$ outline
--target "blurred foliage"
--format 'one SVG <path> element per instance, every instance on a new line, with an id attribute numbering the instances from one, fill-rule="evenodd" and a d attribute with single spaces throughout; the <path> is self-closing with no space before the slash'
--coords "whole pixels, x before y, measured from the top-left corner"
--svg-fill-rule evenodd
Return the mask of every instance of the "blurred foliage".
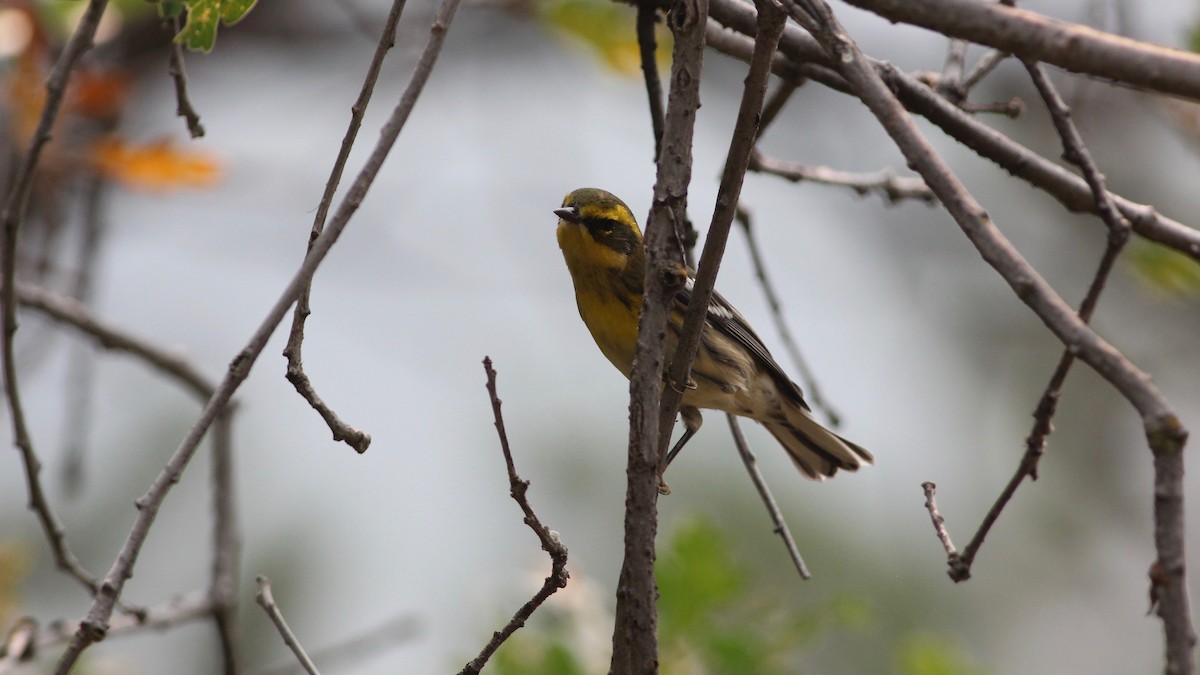
<path id="1" fill-rule="evenodd" d="M 257 0 L 158 0 L 158 8 L 161 16 L 165 18 L 177 19 L 181 17 L 186 7 L 186 21 L 175 39 L 194 51 L 210 52 L 214 46 L 218 28 L 220 24 L 231 26 L 240 21 L 256 4 Z"/>
<path id="2" fill-rule="evenodd" d="M 1171 298 L 1179 299 L 1200 296 L 1200 265 L 1186 255 L 1158 244 L 1138 240 L 1130 247 L 1129 259 L 1134 270 L 1145 283 L 1155 290 Z"/>
<path id="3" fill-rule="evenodd" d="M 545 25 L 586 45 L 608 68 L 624 75 L 635 75 L 640 69 L 640 51 L 636 34 L 636 9 L 630 5 L 610 0 L 543 0 L 536 5 L 538 19 Z M 670 32 L 659 22 L 656 27 L 657 54 L 660 70 L 668 62 L 672 43 Z"/>
<path id="4" fill-rule="evenodd" d="M 896 672 L 902 675 L 982 675 L 985 671 L 971 663 L 969 659 L 953 644 L 947 644 L 946 640 L 935 636 L 922 634 L 911 636 L 901 641 L 897 648 L 896 661 Z"/>
<path id="5" fill-rule="evenodd" d="M 856 593 L 843 593 L 808 606 L 796 606 L 790 593 L 782 593 L 758 572 L 736 560 L 727 541 L 712 523 L 695 517 L 675 529 L 658 559 L 660 656 L 663 675 L 715 675 L 726 674 L 781 675 L 804 671 L 804 652 L 820 638 L 836 633 L 859 634 L 874 625 L 873 609 Z M 591 612 L 591 630 L 611 631 L 611 611 L 593 606 L 604 601 L 595 593 L 586 608 L 579 603 L 553 597 L 526 627 L 516 633 L 496 654 L 489 666 L 502 675 L 588 675 L 607 672 L 606 652 L 599 660 L 581 644 L 579 613 Z M 930 634 L 901 635 L 890 648 L 897 673 L 904 675 L 977 675 L 983 672 L 946 639 Z M 568 588 L 580 581 L 574 576 Z"/>

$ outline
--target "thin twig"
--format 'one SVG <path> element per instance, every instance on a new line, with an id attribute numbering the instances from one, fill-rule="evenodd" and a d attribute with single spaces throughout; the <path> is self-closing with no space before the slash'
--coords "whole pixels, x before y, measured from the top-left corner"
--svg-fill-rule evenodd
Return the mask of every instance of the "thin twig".
<path id="1" fill-rule="evenodd" d="M 757 465 L 757 461 L 748 444 L 740 428 L 736 416 L 728 413 L 726 416 L 739 454 L 771 517 L 775 533 L 780 535 L 798 572 L 803 579 L 810 579 L 811 575 L 800 554 L 793 536 L 785 521 L 782 513 Z"/>
<path id="2" fill-rule="evenodd" d="M 641 63 L 647 95 L 655 146 L 655 162 L 661 151 L 664 122 L 663 98 L 662 87 L 657 64 L 657 45 L 655 31 L 658 14 L 657 8 L 648 0 L 638 4 L 637 8 L 636 31 L 639 47 Z"/>
<path id="3" fill-rule="evenodd" d="M 962 86 L 968 91 L 974 88 L 978 83 L 995 69 L 998 65 L 1011 56 L 1011 54 L 997 50 L 991 50 L 978 60 L 975 65 L 966 75 L 963 79 Z"/>
<path id="4" fill-rule="evenodd" d="M 215 390 L 215 385 L 201 372 L 181 355 L 167 351 L 142 338 L 133 335 L 125 330 L 103 322 L 92 315 L 84 305 L 72 298 L 58 294 L 38 286 L 25 283 L 17 283 L 17 298 L 22 306 L 39 311 L 47 317 L 76 329 L 94 340 L 101 347 L 108 350 L 130 354 L 148 365 L 178 382 L 201 400 L 207 400 Z"/>
<path id="5" fill-rule="evenodd" d="M 285 643 L 295 656 L 297 660 L 309 675 L 319 675 L 319 671 L 308 656 L 297 638 L 288 625 L 273 597 L 270 580 L 264 575 L 259 575 L 256 579 L 259 589 L 255 597 L 256 601 L 268 615 Z"/>
<path id="6" fill-rule="evenodd" d="M 126 614 L 114 618 L 108 628 L 107 637 L 118 637 L 132 635 L 147 631 L 162 630 L 193 621 L 204 619 L 211 616 L 212 608 L 210 594 L 205 590 L 197 590 L 163 604 L 146 608 L 140 615 Z M 61 620 L 50 623 L 38 632 L 36 643 L 37 652 L 43 654 L 48 650 L 69 641 L 82 625 L 82 620 Z M 0 674 L 7 672 L 0 668 Z"/>
<path id="7" fill-rule="evenodd" d="M 806 399 L 812 406 L 824 412 L 832 427 L 840 426 L 840 414 L 827 399 L 807 361 L 804 357 L 783 315 L 782 304 L 767 273 L 765 262 L 758 244 L 751 216 L 748 210 L 740 206 L 735 216 L 744 233 L 757 279 L 767 301 L 774 322 L 785 348 L 798 371 L 806 394 Z"/>
<path id="8" fill-rule="evenodd" d="M 60 675 L 67 675 L 85 648 L 103 638 L 113 607 L 133 569 L 139 553 L 166 495 L 178 481 L 204 435 L 249 373 L 251 367 L 303 287 L 311 278 L 358 208 L 404 126 L 432 70 L 458 5 L 459 0 L 444 0 L 436 13 L 428 43 L 418 61 L 408 85 L 380 134 L 380 139 L 325 230 L 313 244 L 312 249 L 246 345 L 231 363 L 228 372 L 171 458 L 145 494 L 136 503 L 139 513 L 121 550 L 101 585 L 101 590 L 81 627 L 59 661 L 56 672 Z"/>
<path id="9" fill-rule="evenodd" d="M 925 507 L 928 511 L 935 531 L 949 559 L 954 560 L 958 555 L 945 525 L 945 520 L 939 511 L 936 502 L 936 485 L 932 482 L 921 483 L 926 498 Z"/>
<path id="10" fill-rule="evenodd" d="M 899 176 L 889 169 L 871 173 L 855 173 L 842 171 L 823 166 L 808 166 L 781 160 L 765 155 L 756 150 L 751 157 L 749 170 L 775 175 L 795 183 L 804 181 L 849 188 L 861 197 L 876 192 L 892 204 L 907 200 L 917 200 L 931 203 L 935 201 L 934 194 L 920 177 L 909 177 Z"/>
<path id="11" fill-rule="evenodd" d="M 780 79 L 775 89 L 767 99 L 763 105 L 759 127 L 756 133 L 756 140 L 761 138 L 765 131 L 776 119 L 795 91 L 805 83 L 806 79 Z"/>
<path id="12" fill-rule="evenodd" d="M 190 136 L 194 139 L 205 136 L 205 130 L 200 121 L 200 117 L 190 100 L 187 85 L 187 77 L 184 63 L 183 46 L 178 40 L 172 39 L 169 49 L 169 73 L 174 84 L 177 106 L 176 115 L 185 119 Z M 177 16 L 172 18 L 172 35 L 178 35 L 181 29 L 180 18 Z"/>
<path id="13" fill-rule="evenodd" d="M 324 228 L 327 216 L 379 76 L 384 60 L 395 42 L 397 25 L 405 5 L 405 0 L 394 0 L 391 7 L 358 96 L 351 108 L 351 117 L 315 215 L 309 238 L 308 253 Z M 343 441 L 360 454 L 366 451 L 371 441 L 370 435 L 346 423 L 320 398 L 303 368 L 302 347 L 306 320 L 310 314 L 311 282 L 304 285 L 297 299 L 288 341 L 283 353 L 288 362 L 286 376 L 298 392 L 318 413 L 330 428 L 335 441 Z"/>
<path id="14" fill-rule="evenodd" d="M 562 544 L 557 533 L 545 526 L 536 515 L 526 497 L 529 482 L 521 479 L 516 471 L 501 412 L 501 401 L 497 395 L 496 376 L 490 357 L 485 357 L 483 363 L 487 379 L 486 385 L 493 411 L 494 419 L 509 479 L 510 494 L 525 515 L 524 521 L 537 536 L 543 549 L 550 557 L 552 565 L 550 573 L 537 593 L 518 610 L 507 624 L 500 631 L 496 632 L 480 653 L 460 671 L 460 675 L 477 675 L 492 655 L 517 629 L 521 628 L 533 613 L 557 590 L 566 586 L 569 576 L 566 567 L 568 556 L 567 548 Z"/>
<path id="15" fill-rule="evenodd" d="M 45 103 L 29 148 L 22 160 L 0 216 L 0 260 L 2 279 L 0 283 L 0 312 L 2 318 L 4 390 L 10 412 L 14 443 L 20 453 L 26 481 L 30 508 L 36 515 L 48 542 L 57 567 L 82 584 L 94 595 L 99 589 L 95 578 L 84 569 L 67 545 L 63 526 L 54 513 L 44 493 L 40 478 L 41 464 L 34 447 L 25 416 L 16 368 L 14 343 L 18 326 L 15 269 L 20 227 L 27 212 L 35 174 L 43 149 L 49 141 L 61 107 L 70 73 L 81 55 L 90 47 L 108 0 L 91 0 L 47 79 Z"/>
<path id="16" fill-rule="evenodd" d="M 409 641 L 417 634 L 420 624 L 418 620 L 409 614 L 403 614 L 389 619 L 380 624 L 341 642 L 322 648 L 312 650 L 311 657 L 313 661 L 325 664 L 327 668 L 346 667 L 375 655 L 388 647 Z M 289 658 L 284 662 L 260 670 L 254 671 L 254 675 L 289 675 L 304 668 L 293 659 Z"/>
<path id="17" fill-rule="evenodd" d="M 1097 201 L 1097 209 L 1109 230 L 1106 249 L 1078 311 L 1079 319 L 1085 323 L 1089 322 L 1115 263 L 1129 238 L 1130 226 L 1108 195 L 1105 182 L 1071 119 L 1070 110 L 1038 64 L 1025 62 L 1025 66 L 1048 110 L 1062 142 L 1064 158 L 1079 166 Z M 978 529 L 962 553 L 949 561 L 949 574 L 956 582 L 969 579 L 973 562 L 992 527 L 1026 477 L 1036 481 L 1039 461 L 1044 453 L 1046 439 L 1052 430 L 1052 421 L 1064 382 L 1075 360 L 1073 349 L 1065 348 L 1035 410 L 1033 427 L 1026 440 L 1026 450 L 1014 474 L 985 516 Z"/>
<path id="18" fill-rule="evenodd" d="M 968 44 L 965 40 L 957 39 L 951 39 L 948 44 L 947 53 L 940 80 L 937 87 L 938 93 L 955 103 L 960 104 L 966 100 L 968 92 L 963 82 L 964 67 Z"/>

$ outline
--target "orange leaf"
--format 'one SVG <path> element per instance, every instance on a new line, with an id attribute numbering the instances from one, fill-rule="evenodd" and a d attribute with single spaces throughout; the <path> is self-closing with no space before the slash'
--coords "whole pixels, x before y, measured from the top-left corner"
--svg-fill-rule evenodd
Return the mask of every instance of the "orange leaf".
<path id="1" fill-rule="evenodd" d="M 72 111 L 89 117 L 103 119 L 114 117 L 119 113 L 131 88 L 132 79 L 129 73 L 120 71 L 107 71 L 95 69 L 77 71 L 70 81 L 67 104 Z"/>
<path id="2" fill-rule="evenodd" d="M 93 168 L 103 176 L 119 181 L 127 187 L 138 189 L 161 190 L 182 187 L 207 187 L 212 185 L 221 177 L 218 162 L 209 155 L 177 149 L 166 139 L 142 145 L 129 145 L 116 138 L 108 137 L 95 142 L 91 147 L 89 157 Z"/>

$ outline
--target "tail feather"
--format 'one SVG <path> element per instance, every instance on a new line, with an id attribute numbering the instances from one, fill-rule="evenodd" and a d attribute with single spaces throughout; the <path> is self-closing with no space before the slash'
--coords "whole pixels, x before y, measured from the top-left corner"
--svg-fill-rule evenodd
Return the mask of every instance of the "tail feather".
<path id="1" fill-rule="evenodd" d="M 834 476 L 839 469 L 853 472 L 863 465 L 873 464 L 874 458 L 867 450 L 845 439 L 823 427 L 804 410 L 797 408 L 790 412 L 788 421 L 768 422 L 762 423 L 784 447 L 803 474 L 810 479 L 819 480 Z"/>

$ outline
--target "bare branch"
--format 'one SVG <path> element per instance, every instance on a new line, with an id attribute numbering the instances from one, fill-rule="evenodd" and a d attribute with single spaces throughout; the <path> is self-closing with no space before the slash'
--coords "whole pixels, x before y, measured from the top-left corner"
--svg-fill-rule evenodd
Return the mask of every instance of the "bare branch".
<path id="1" fill-rule="evenodd" d="M 783 517 L 782 513 L 757 465 L 757 462 L 740 428 L 736 416 L 727 413 L 726 415 L 736 446 L 746 468 L 768 511 L 774 526 L 774 532 L 780 535 L 798 572 L 803 579 L 810 579 L 811 575 L 800 554 L 794 538 Z"/>
<path id="2" fill-rule="evenodd" d="M 1103 178 L 1091 157 L 1070 117 L 1070 111 L 1039 65 L 1026 61 L 1025 65 L 1049 112 L 1063 143 L 1065 158 L 1080 167 L 1097 203 L 1097 209 L 1109 229 L 1108 245 L 1079 310 L 1078 315 L 1083 322 L 1089 322 L 1102 291 L 1117 259 L 1129 237 L 1130 227 L 1108 195 Z M 1075 359 L 1074 351 L 1067 347 L 1063 353 L 1049 382 L 1035 410 L 1034 426 L 1026 440 L 1026 450 L 1015 473 L 984 518 L 976 533 L 960 555 L 951 556 L 948 562 L 950 577 L 956 581 L 963 581 L 970 578 L 972 564 L 992 527 L 1026 476 L 1036 481 L 1039 461 L 1044 452 L 1045 441 L 1052 429 L 1052 421 L 1064 382 Z"/>
<path id="3" fill-rule="evenodd" d="M 971 70 L 966 75 L 963 80 L 963 87 L 969 91 L 972 89 L 998 66 L 998 65 L 1011 56 L 1009 53 L 998 50 L 992 50 L 979 59 Z"/>
<path id="4" fill-rule="evenodd" d="M 126 614 L 115 617 L 108 627 L 107 637 L 117 637 L 131 635 L 150 630 L 162 630 L 211 616 L 212 607 L 208 591 L 195 591 L 164 604 L 146 608 L 141 614 Z M 82 620 L 53 621 L 38 632 L 36 638 L 36 653 L 42 653 L 69 641 L 82 625 Z M 0 666 L 0 674 L 7 672 Z"/>
<path id="5" fill-rule="evenodd" d="M 435 15 L 430 38 L 398 103 L 382 129 L 379 141 L 326 229 L 313 243 L 311 251 L 244 348 L 232 361 L 227 374 L 204 407 L 198 419 L 146 493 L 136 501 L 139 513 L 121 550 L 100 587 L 100 591 L 88 615 L 58 663 L 57 673 L 67 675 L 85 648 L 103 638 L 115 603 L 132 571 L 149 530 L 166 495 L 179 479 L 208 428 L 223 411 L 234 393 L 249 374 L 249 370 L 303 287 L 311 278 L 358 208 L 407 120 L 432 69 L 458 5 L 458 0 L 444 0 Z"/>
<path id="6" fill-rule="evenodd" d="M 17 298 L 22 306 L 39 311 L 49 318 L 74 328 L 96 341 L 100 347 L 112 351 L 127 353 L 143 361 L 148 365 L 178 382 L 201 400 L 207 400 L 214 392 L 215 386 L 209 379 L 181 355 L 164 350 L 150 342 L 96 319 L 79 301 L 31 284 L 17 283 Z"/>
<path id="7" fill-rule="evenodd" d="M 107 0 L 91 0 L 47 79 L 44 106 L 29 147 L 22 160 L 0 216 L 0 259 L 2 279 L 0 283 L 0 310 L 3 336 L 2 355 L 5 394 L 10 412 L 14 443 L 21 456 L 29 499 L 29 507 L 36 515 L 49 544 L 57 567 L 86 587 L 94 595 L 99 589 L 95 578 L 83 568 L 66 543 L 64 529 L 47 500 L 39 476 L 41 468 L 26 421 L 17 374 L 14 342 L 18 326 L 15 275 L 19 231 L 27 210 L 35 172 L 43 149 L 49 141 L 62 104 L 70 73 L 81 55 L 92 46 L 95 33 L 106 5 Z"/>
<path id="8" fill-rule="evenodd" d="M 636 32 L 639 46 L 641 63 L 648 100 L 655 146 L 655 161 L 657 161 L 661 151 L 664 123 L 663 96 L 657 61 L 657 45 L 655 31 L 659 10 L 649 1 L 637 4 Z"/>
<path id="9" fill-rule="evenodd" d="M 319 671 L 308 656 L 297 638 L 288 625 L 273 597 L 270 581 L 266 576 L 260 574 L 257 578 L 259 590 L 256 594 L 256 601 L 268 615 L 287 646 L 293 653 L 298 661 L 309 675 L 319 675 Z"/>
<path id="10" fill-rule="evenodd" d="M 205 129 L 201 123 L 199 114 L 195 109 L 190 99 L 187 86 L 187 78 L 183 55 L 183 46 L 178 40 L 172 39 L 169 49 L 169 73 L 174 84 L 177 106 L 176 115 L 185 119 L 190 136 L 194 139 L 205 136 Z M 172 35 L 179 35 L 181 28 L 179 16 L 172 18 Z"/>
<path id="11" fill-rule="evenodd" d="M 898 176 L 889 169 L 871 173 L 850 173 L 822 166 L 808 166 L 781 160 L 765 155 L 756 150 L 751 156 L 749 170 L 775 175 L 795 183 L 804 181 L 849 188 L 862 197 L 874 192 L 880 194 L 891 204 L 910 199 L 932 203 L 936 198 L 921 178 Z"/>
<path id="12" fill-rule="evenodd" d="M 717 200 L 692 288 L 691 296 L 667 376 L 667 382 L 680 385 L 667 388 L 663 393 L 661 406 L 663 423 L 660 429 L 660 462 L 666 451 L 666 443 L 682 400 L 683 384 L 689 382 L 691 369 L 700 341 L 700 336 L 707 319 L 708 309 L 731 226 L 736 212 L 743 182 L 758 133 L 758 128 L 770 73 L 770 65 L 787 17 L 774 0 L 759 0 L 760 10 L 754 54 L 752 58 L 719 187 Z"/>
<path id="13" fill-rule="evenodd" d="M 936 485 L 932 482 L 921 483 L 926 499 L 925 506 L 929 513 L 936 533 L 944 548 L 949 559 L 954 560 L 958 555 L 945 526 L 945 520 L 938 510 L 935 497 L 936 491 Z"/>
<path id="14" fill-rule="evenodd" d="M 1183 517 L 1182 450 L 1188 434 L 1170 404 L 1147 376 L 1096 334 L 1074 313 L 1000 233 L 988 216 L 929 145 L 871 63 L 848 36 L 823 0 L 798 0 L 818 22 L 816 36 L 847 81 L 854 86 L 860 97 L 941 201 L 983 257 L 1065 345 L 1114 386 L 1140 412 L 1156 469 L 1155 542 L 1165 581 L 1159 588 L 1160 614 L 1164 619 L 1169 672 L 1188 673 L 1194 672 L 1193 645 L 1195 640 L 1189 617 L 1183 549 Z"/>
<path id="15" fill-rule="evenodd" d="M 949 135 L 1013 175 L 1048 193 L 1073 212 L 1095 213 L 1095 201 L 1085 180 L 994 130 L 944 99 L 916 78 L 901 72 L 886 62 L 867 59 L 908 110 L 925 117 Z M 1157 213 L 1153 208 L 1110 193 L 1112 199 L 1139 235 L 1185 254 L 1200 262 L 1200 231 Z M 779 49 L 788 59 L 778 56 L 773 66 L 777 72 L 798 72 L 835 90 L 850 93 L 850 87 L 841 76 L 830 72 L 833 64 L 814 39 L 793 26 L 787 26 L 780 41 Z M 757 13 L 745 3 L 735 0 L 710 0 L 710 15 L 724 25 L 746 35 L 754 35 Z M 725 31 L 713 28 L 709 34 L 721 36 L 723 48 L 732 56 L 746 60 L 744 46 L 752 43 L 746 39 L 736 40 Z"/>
<path id="16" fill-rule="evenodd" d="M 405 0 L 394 0 L 392 4 L 359 94 L 351 109 L 351 118 L 316 212 L 310 234 L 308 252 L 324 228 L 327 215 L 370 101 L 385 58 L 395 42 L 397 25 L 405 4 Z M 311 281 L 304 285 L 297 299 L 288 341 L 283 353 L 288 362 L 286 376 L 300 394 L 321 416 L 329 427 L 335 441 L 344 441 L 360 454 L 366 451 L 371 441 L 370 435 L 347 424 L 320 398 L 303 368 L 302 347 L 306 320 L 310 314 Z"/>
<path id="17" fill-rule="evenodd" d="M 352 664 L 374 655 L 387 647 L 410 640 L 418 632 L 419 621 L 408 614 L 393 617 L 370 629 L 339 643 L 324 648 L 312 650 L 311 659 L 326 664 L 327 668 Z M 274 665 L 254 672 L 254 675 L 289 675 L 295 672 L 303 672 L 303 667 L 290 657 L 286 662 Z"/>
<path id="18" fill-rule="evenodd" d="M 914 24 L 949 36 L 992 47 L 1031 60 L 1044 62 L 1070 71 L 1114 80 L 1138 87 L 1194 99 L 1200 99 L 1200 56 L 1192 53 L 1137 41 L 997 3 L 982 3 L 969 0 L 848 0 L 848 4 L 876 13 L 890 21 Z"/>
<path id="19" fill-rule="evenodd" d="M 496 376 L 490 357 L 485 357 L 483 363 L 487 378 L 487 387 L 494 415 L 494 423 L 498 433 L 510 483 L 510 494 L 525 515 L 525 523 L 532 529 L 551 559 L 552 568 L 538 592 L 518 610 L 504 628 L 493 634 L 492 638 L 477 657 L 471 661 L 460 671 L 460 675 L 477 675 L 495 651 L 518 629 L 523 626 L 532 614 L 557 590 L 566 586 L 569 576 L 566 567 L 568 552 L 560 540 L 558 534 L 542 524 L 526 498 L 529 482 L 521 479 L 516 471 L 501 412 L 501 401 L 498 396 L 496 386 Z"/>
<path id="20" fill-rule="evenodd" d="M 652 204 L 645 231 L 646 263 L 642 304 L 630 383 L 630 431 L 627 462 L 627 485 L 622 566 L 618 581 L 611 672 L 635 675 L 656 672 L 658 655 L 656 602 L 657 592 L 654 574 L 655 544 L 660 477 L 661 411 L 664 358 L 670 308 L 674 293 L 685 281 L 678 231 L 687 219 L 687 191 L 690 180 L 695 113 L 698 108 L 707 0 L 676 0 L 667 17 L 674 39 L 671 76 Z"/>

